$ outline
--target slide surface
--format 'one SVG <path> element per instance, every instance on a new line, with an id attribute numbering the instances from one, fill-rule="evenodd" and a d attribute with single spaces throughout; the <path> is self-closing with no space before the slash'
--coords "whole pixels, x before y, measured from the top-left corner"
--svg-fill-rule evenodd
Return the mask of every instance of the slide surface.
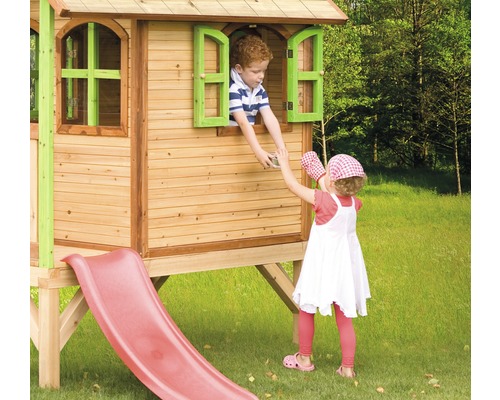
<path id="1" fill-rule="evenodd" d="M 238 385 L 226 377 L 208 362 L 187 339 L 167 312 L 154 287 L 139 254 L 133 250 L 123 248 L 102 255 L 85 257 L 75 253 L 62 259 L 73 268 L 90 309 L 107 339 L 125 364 L 145 386 L 163 400 L 258 400 L 258 397 Z"/>

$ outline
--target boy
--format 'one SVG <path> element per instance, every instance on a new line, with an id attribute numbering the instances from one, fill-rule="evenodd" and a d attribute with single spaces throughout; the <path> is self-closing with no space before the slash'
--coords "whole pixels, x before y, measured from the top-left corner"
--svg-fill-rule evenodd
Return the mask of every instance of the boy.
<path id="1" fill-rule="evenodd" d="M 255 35 L 246 35 L 236 41 L 231 49 L 230 62 L 231 66 L 230 95 L 229 105 L 230 109 L 230 126 L 240 126 L 242 132 L 260 164 L 265 168 L 273 167 L 273 154 L 266 152 L 261 146 L 257 139 L 253 126 L 255 122 L 256 115 L 260 112 L 262 119 L 278 149 L 285 147 L 280 128 L 279 122 L 270 107 L 267 93 L 262 85 L 266 70 L 273 56 L 271 51 L 265 42 L 259 37 Z"/>

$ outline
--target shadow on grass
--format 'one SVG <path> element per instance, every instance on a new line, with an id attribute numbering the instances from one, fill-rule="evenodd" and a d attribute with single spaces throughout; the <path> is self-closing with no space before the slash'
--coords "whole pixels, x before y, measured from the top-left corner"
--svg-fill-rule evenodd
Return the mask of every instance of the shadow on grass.
<path id="1" fill-rule="evenodd" d="M 368 177 L 368 184 L 372 185 L 387 184 L 385 183 L 395 182 L 403 185 L 420 188 L 433 191 L 438 194 L 447 195 L 455 195 L 458 193 L 457 184 L 457 179 L 454 171 L 439 171 L 427 169 L 417 169 L 391 168 L 367 166 L 365 169 Z M 471 189 L 471 180 L 470 175 L 461 175 L 462 194 L 470 193 Z"/>

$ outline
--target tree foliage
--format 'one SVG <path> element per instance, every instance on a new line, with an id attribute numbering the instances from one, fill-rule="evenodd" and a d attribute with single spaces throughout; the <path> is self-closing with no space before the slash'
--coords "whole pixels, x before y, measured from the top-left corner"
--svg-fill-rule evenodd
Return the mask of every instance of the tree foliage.
<path id="1" fill-rule="evenodd" d="M 460 192 L 460 173 L 470 173 L 471 97 L 470 87 L 471 81 L 470 0 L 339 0 L 338 4 L 350 18 L 345 26 L 324 26 L 325 40 L 325 110 L 322 130 L 317 128 L 314 145 L 322 148 L 321 133 L 324 133 L 325 152 L 330 156 L 334 153 L 347 152 L 360 158 L 366 163 L 382 164 L 388 166 L 424 167 L 457 170 L 457 191 Z"/>

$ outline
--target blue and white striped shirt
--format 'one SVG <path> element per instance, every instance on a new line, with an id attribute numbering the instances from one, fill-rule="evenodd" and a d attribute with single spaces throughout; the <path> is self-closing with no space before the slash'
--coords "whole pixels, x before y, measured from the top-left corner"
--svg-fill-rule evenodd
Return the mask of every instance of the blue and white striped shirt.
<path id="1" fill-rule="evenodd" d="M 256 88 L 252 89 L 244 83 L 237 71 L 232 67 L 229 94 L 229 111 L 230 115 L 229 120 L 229 126 L 238 126 L 232 115 L 233 112 L 243 110 L 246 114 L 250 124 L 255 124 L 256 116 L 261 108 L 270 108 L 268 96 L 266 91 L 261 84 Z"/>

